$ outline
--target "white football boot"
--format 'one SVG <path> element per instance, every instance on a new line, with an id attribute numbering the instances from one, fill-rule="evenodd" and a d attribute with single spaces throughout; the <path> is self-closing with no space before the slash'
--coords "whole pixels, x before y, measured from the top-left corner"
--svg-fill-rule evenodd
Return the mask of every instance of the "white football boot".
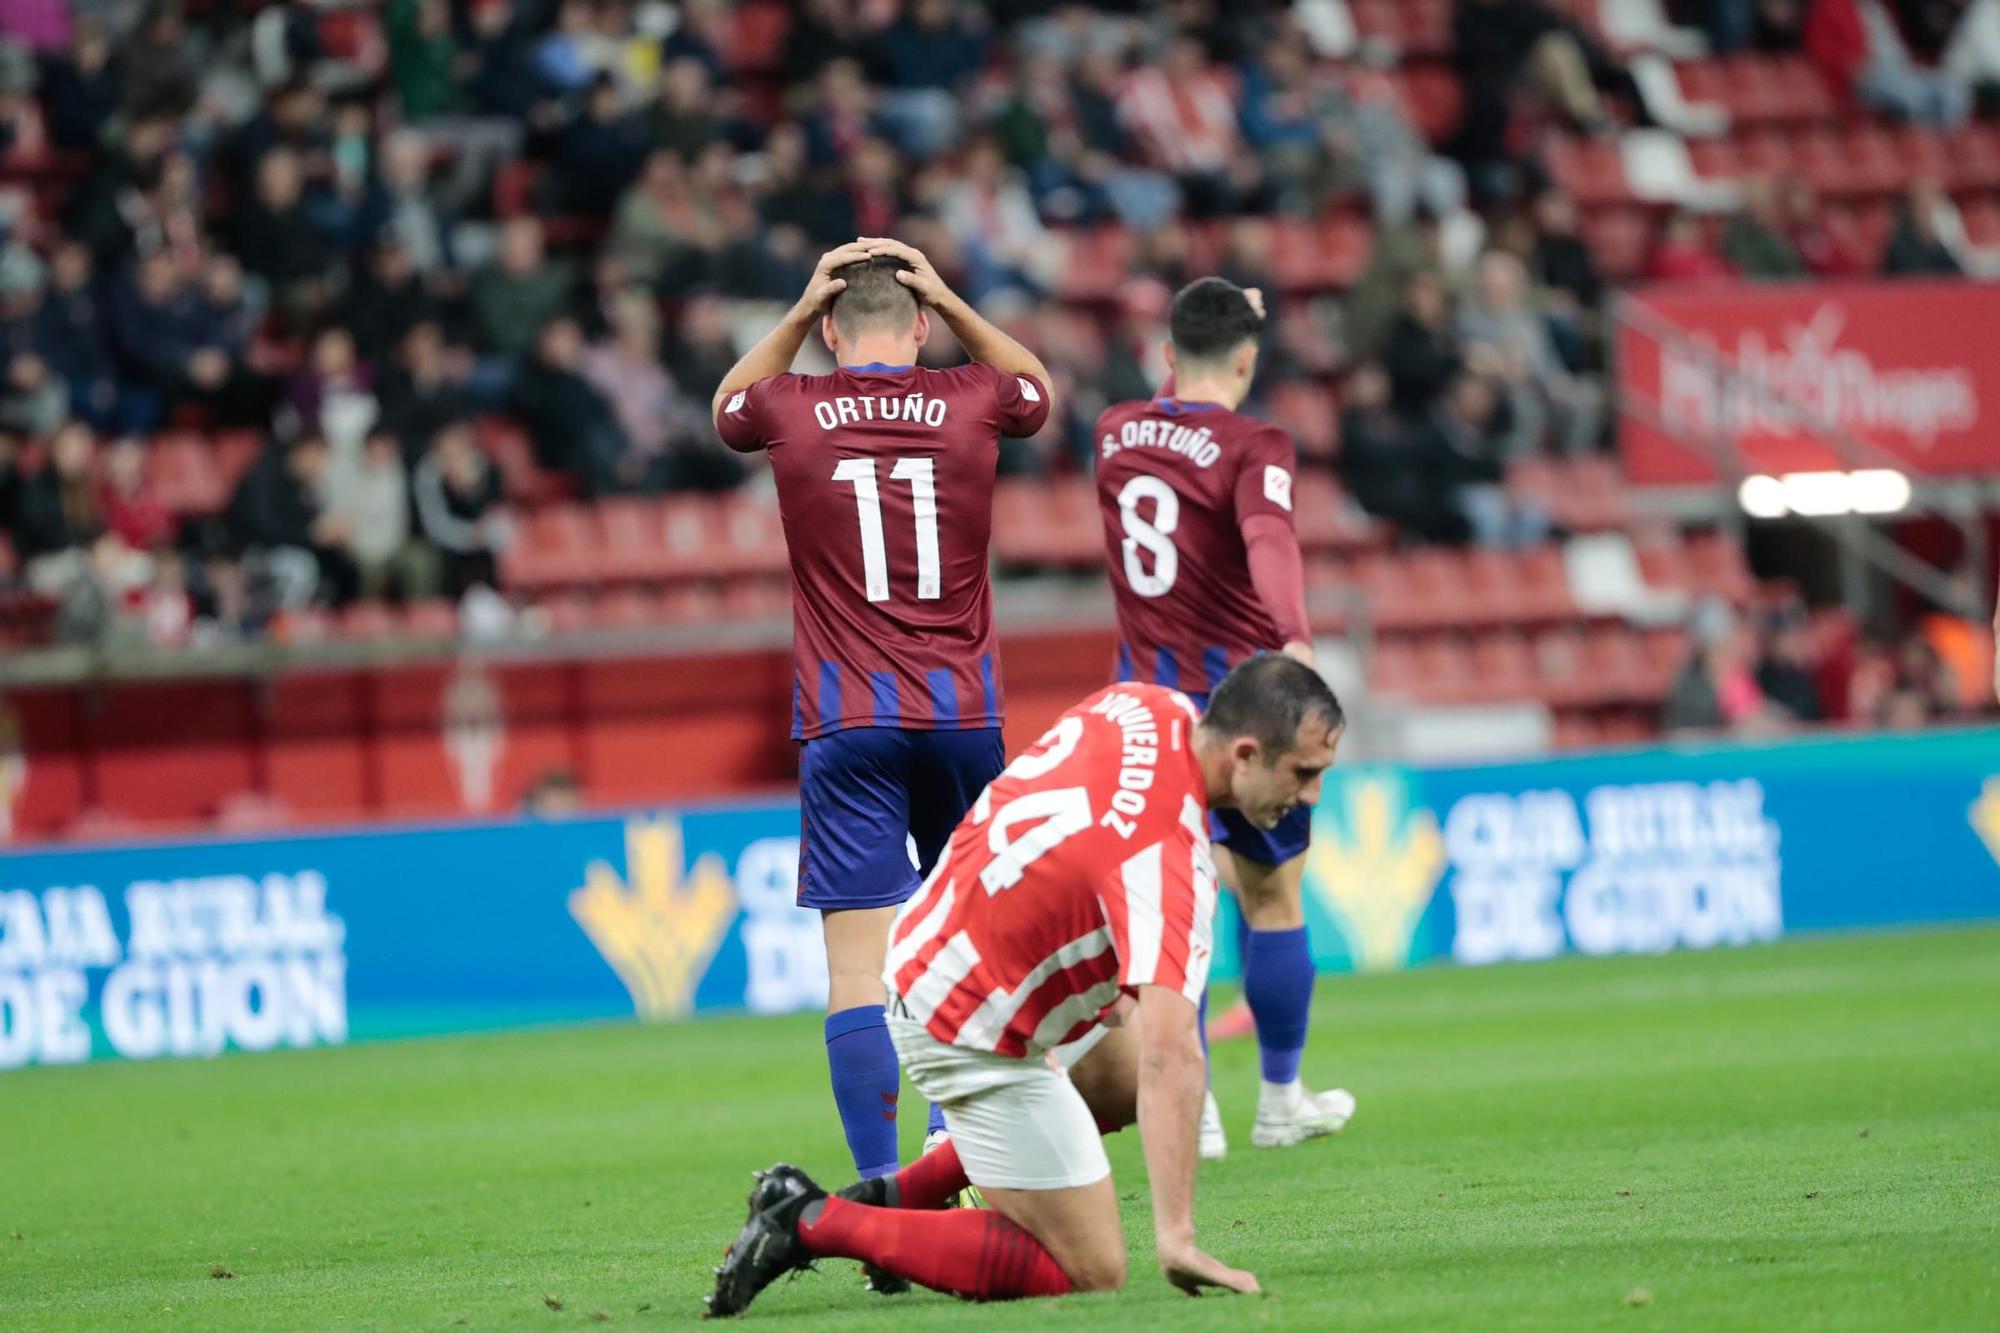
<path id="1" fill-rule="evenodd" d="M 1201 1160 L 1210 1161 L 1221 1160 L 1226 1157 L 1228 1149 L 1227 1138 L 1221 1119 L 1218 1104 L 1210 1091 L 1206 1096 L 1199 1124 L 1198 1155 Z"/>
<path id="2" fill-rule="evenodd" d="M 1343 1088 L 1314 1094 L 1297 1079 L 1286 1085 L 1262 1084 L 1251 1136 L 1252 1144 L 1259 1148 L 1276 1148 L 1293 1146 L 1307 1140 L 1340 1132 L 1352 1116 L 1356 1106 L 1355 1098 Z"/>

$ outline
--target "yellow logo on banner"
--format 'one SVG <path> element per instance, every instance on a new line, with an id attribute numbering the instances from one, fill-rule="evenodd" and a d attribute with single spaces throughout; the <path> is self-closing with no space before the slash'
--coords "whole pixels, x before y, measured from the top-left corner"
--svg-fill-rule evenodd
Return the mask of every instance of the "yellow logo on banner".
<path id="1" fill-rule="evenodd" d="M 688 869 L 679 822 L 666 818 L 658 821 L 635 820 L 626 825 L 628 884 L 603 860 L 588 863 L 585 885 L 570 894 L 569 911 L 625 985 L 641 1018 L 683 1016 L 691 1007 L 695 988 L 737 912 L 735 888 L 720 856 L 705 852 Z"/>
<path id="2" fill-rule="evenodd" d="M 1308 857 L 1309 882 L 1344 934 L 1358 971 L 1391 969 L 1405 965 L 1416 926 L 1445 869 L 1446 856 L 1435 816 L 1427 809 L 1408 810 L 1404 784 L 1392 779 L 1366 774 L 1342 784 L 1339 808 L 1321 811 Z"/>
<path id="3" fill-rule="evenodd" d="M 1970 823 L 1996 861 L 2000 863 L 2000 777 L 1989 777 L 1985 782 L 1981 796 L 1969 808 L 1968 815 Z"/>

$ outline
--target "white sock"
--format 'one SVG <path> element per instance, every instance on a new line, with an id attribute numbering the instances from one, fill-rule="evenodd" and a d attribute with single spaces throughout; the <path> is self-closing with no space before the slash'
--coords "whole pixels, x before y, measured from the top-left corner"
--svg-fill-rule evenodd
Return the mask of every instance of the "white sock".
<path id="1" fill-rule="evenodd" d="M 1261 1080 L 1260 1095 L 1260 1104 L 1288 1109 L 1294 1107 L 1303 1099 L 1304 1093 L 1302 1081 L 1295 1079 L 1289 1083 L 1280 1084 Z"/>

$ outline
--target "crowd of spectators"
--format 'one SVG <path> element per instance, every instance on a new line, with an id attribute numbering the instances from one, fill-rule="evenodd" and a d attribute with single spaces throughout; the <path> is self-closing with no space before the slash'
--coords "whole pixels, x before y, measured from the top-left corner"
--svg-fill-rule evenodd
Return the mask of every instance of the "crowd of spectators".
<path id="1" fill-rule="evenodd" d="M 822 249 L 858 234 L 896 233 L 920 247 L 981 308 L 1040 345 L 1060 379 L 1065 416 L 1003 458 L 1013 472 L 1087 469 L 1096 411 L 1159 384 L 1161 312 L 1215 233 L 1220 272 L 1266 291 L 1272 316 L 1256 411 L 1294 380 L 1340 388 L 1340 431 L 1302 440 L 1316 464 L 1337 466 L 1355 500 L 1415 540 L 1519 545 L 1548 535 L 1549 518 L 1501 486 L 1509 460 L 1531 451 L 1587 452 L 1606 442 L 1601 280 L 1570 201 L 1537 160 L 1546 132 L 1601 134 L 1649 118 L 1630 72 L 1570 15 L 1540 0 L 1460 0 L 1453 60 L 1466 112 L 1448 143 L 1418 133 L 1388 74 L 1395 52 L 1348 43 L 1320 0 L 1080 4 L 799 0 L 766 75 L 733 73 L 737 16 L 717 0 L 387 0 L 377 30 L 300 0 L 256 9 L 44 0 L 0 7 L 0 143 L 45 143 L 75 163 L 44 227 L 15 210 L 0 252 L 0 498 L 25 585 L 62 603 L 65 634 L 98 634 L 121 607 L 157 641 L 253 633 L 277 609 L 316 599 L 457 597 L 492 584 L 509 529 L 498 475 L 466 426 L 480 415 L 511 417 L 539 461 L 585 496 L 736 488 L 757 472 L 715 441 L 706 406 L 761 303 L 791 300 Z M 1992 76 L 1998 0 L 1886 6 L 1872 0 L 1686 0 L 1678 16 L 1708 28 L 1718 47 L 1803 48 L 1859 99 L 1941 125 L 1970 113 L 1972 88 Z M 1650 267 L 1662 279 L 1845 272 L 1861 263 L 1817 224 L 1809 189 L 1755 186 L 1716 246 L 1693 217 L 1668 221 Z M 269 441 L 218 515 L 182 525 L 147 497 L 144 439 L 172 427 L 262 431 Z M 1268 217 L 1372 219 L 1369 262 L 1351 292 L 1282 292 Z M 1077 228 L 1130 228 L 1134 258 L 1106 305 L 1083 313 L 1055 299 Z M 1935 198 L 1915 198 L 1886 260 L 1891 272 L 1941 272 L 1954 262 Z M 942 335 L 924 353 L 939 364 L 959 355 Z"/>

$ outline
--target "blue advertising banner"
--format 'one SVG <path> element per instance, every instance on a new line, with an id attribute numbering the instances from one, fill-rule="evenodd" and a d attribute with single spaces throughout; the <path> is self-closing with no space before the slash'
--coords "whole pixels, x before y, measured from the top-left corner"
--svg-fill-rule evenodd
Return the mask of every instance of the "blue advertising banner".
<path id="1" fill-rule="evenodd" d="M 1322 968 L 1389 968 L 1440 956 L 1466 963 L 1742 944 L 1777 938 L 1784 931 L 2000 918 L 2000 731 L 1988 729 L 1909 736 L 1794 740 L 1763 745 L 1715 744 L 1428 770 L 1336 769 L 1317 813 L 1307 872 L 1308 917 Z"/>
<path id="2" fill-rule="evenodd" d="M 596 818 L 368 830 L 312 836 L 29 851 L 0 855 L 0 1069 L 112 1056 L 144 1058 L 343 1043 L 349 1039 L 618 1017 L 669 1019 L 704 1010 L 789 1011 L 823 1004 L 827 984 L 817 917 L 796 907 L 797 807 L 777 802 Z M 1464 963 L 1753 943 L 1795 930 L 2000 917 L 2000 730 L 1675 748 L 1460 768 L 1341 767 L 1329 776 L 1305 875 L 1308 923 L 1322 970 L 1376 970 L 1444 957 Z M 1218 929 L 1217 976 L 1235 974 L 1234 930 Z"/>
<path id="3" fill-rule="evenodd" d="M 794 906 L 798 818 L 795 806 L 777 804 L 605 819 L 472 825 L 263 840 L 182 842 L 0 856 L 0 1068 L 117 1055 L 137 1058 L 341 1043 L 351 1038 L 622 1016 L 670 1018 L 708 1007 L 782 1012 L 824 1003 L 826 977 L 817 916 Z"/>

